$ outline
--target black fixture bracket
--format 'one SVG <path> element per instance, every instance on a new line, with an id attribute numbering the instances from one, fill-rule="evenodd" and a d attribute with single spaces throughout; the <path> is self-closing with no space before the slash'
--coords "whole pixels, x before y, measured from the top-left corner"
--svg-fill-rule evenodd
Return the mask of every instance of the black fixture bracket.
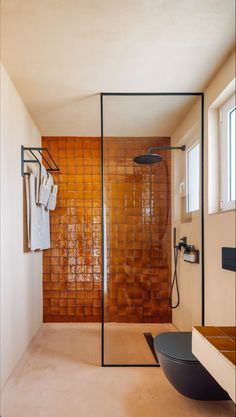
<path id="1" fill-rule="evenodd" d="M 150 154 L 153 152 L 151 151 L 162 150 L 179 150 L 184 151 L 186 150 L 186 146 L 184 145 L 182 146 L 176 147 L 168 146 L 154 147 L 148 148 L 148 154 Z"/>
<path id="2" fill-rule="evenodd" d="M 183 236 L 180 240 L 177 246 L 177 247 L 180 251 L 181 249 L 186 247 L 187 245 L 187 237 L 185 236 Z"/>
<path id="3" fill-rule="evenodd" d="M 22 176 L 29 175 L 29 173 L 25 171 L 25 163 L 29 164 L 34 163 L 38 163 L 39 167 L 41 171 L 41 161 L 42 159 L 45 163 L 45 167 L 48 172 L 60 172 L 60 170 L 57 164 L 50 153 L 47 147 L 26 147 L 22 145 L 21 148 L 21 174 Z M 33 158 L 31 159 L 25 159 L 25 152 L 29 152 Z"/>

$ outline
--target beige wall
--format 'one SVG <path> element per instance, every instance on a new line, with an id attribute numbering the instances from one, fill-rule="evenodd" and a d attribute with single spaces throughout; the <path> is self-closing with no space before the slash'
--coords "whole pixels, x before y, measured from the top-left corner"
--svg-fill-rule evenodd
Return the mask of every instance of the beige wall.
<path id="1" fill-rule="evenodd" d="M 235 211 L 231 211 L 222 213 L 208 214 L 211 209 L 208 199 L 209 192 L 208 187 L 208 145 L 209 139 L 208 132 L 215 132 L 214 126 L 208 126 L 209 109 L 224 90 L 229 91 L 232 87 L 232 81 L 235 75 L 235 58 L 233 54 L 216 75 L 205 92 L 205 103 L 204 122 L 205 126 L 204 135 L 205 145 L 204 149 L 205 169 L 204 185 L 205 189 L 205 310 L 205 324 L 231 325 L 235 324 L 235 273 L 221 269 L 221 247 L 226 246 L 235 247 Z M 179 269 L 178 267 L 181 301 L 180 306 L 173 313 L 173 323 L 181 330 L 191 330 L 192 326 L 201 323 L 201 265 L 185 264 L 180 254 Z M 187 235 L 189 241 L 200 248 L 201 239 L 200 226 L 200 213 L 194 213 L 191 222 L 181 222 L 180 209 L 179 183 L 183 175 L 185 162 L 183 155 L 174 152 L 172 158 L 172 196 L 173 200 L 172 215 L 172 225 L 177 228 L 177 238 Z M 199 117 L 199 110 L 196 103 L 172 135 L 172 144 L 182 144 L 189 140 L 189 136 L 196 137 L 200 134 L 199 127 L 195 124 Z M 210 184 L 214 184 L 214 195 L 218 193 L 215 179 L 209 176 Z M 216 169 L 219 176 L 219 168 L 216 162 Z"/>
<path id="2" fill-rule="evenodd" d="M 235 273 L 230 271 L 223 270 L 221 267 L 221 247 L 226 246 L 235 247 L 235 211 L 224 212 L 222 213 L 208 214 L 208 163 L 208 119 L 208 110 L 218 97 L 232 82 L 232 80 L 235 76 L 235 55 L 232 55 L 217 74 L 208 87 L 205 92 L 205 186 L 205 283 L 205 304 L 206 324 L 231 325 L 235 325 Z"/>
<path id="3" fill-rule="evenodd" d="M 20 148 L 21 144 L 32 146 L 40 146 L 41 136 L 25 107 L 21 99 L 3 67 L 1 67 L 1 386 L 2 386 L 32 338 L 38 330 L 42 321 L 42 281 L 41 274 L 42 270 L 41 253 L 23 253 L 23 181 L 21 175 L 21 157 Z"/>
<path id="4" fill-rule="evenodd" d="M 185 331 L 191 330 L 192 326 L 201 324 L 201 264 L 191 264 L 183 260 L 183 250 L 179 252 L 178 271 L 178 277 L 180 296 L 180 304 L 172 313 L 173 322 L 180 330 Z M 196 211 L 186 218 L 185 210 L 186 204 L 186 200 L 184 188 L 180 195 L 180 185 L 183 181 L 186 185 L 186 152 L 176 151 L 172 151 L 172 229 L 176 226 L 177 236 L 177 243 L 182 236 L 187 236 L 188 243 L 193 245 L 200 250 L 200 263 L 201 261 L 201 222 L 200 211 Z M 201 105 L 199 97 L 194 106 L 171 136 L 172 141 L 172 145 L 177 146 L 186 145 L 186 150 L 201 139 Z M 175 292 L 174 303 L 176 300 L 176 292 Z"/>

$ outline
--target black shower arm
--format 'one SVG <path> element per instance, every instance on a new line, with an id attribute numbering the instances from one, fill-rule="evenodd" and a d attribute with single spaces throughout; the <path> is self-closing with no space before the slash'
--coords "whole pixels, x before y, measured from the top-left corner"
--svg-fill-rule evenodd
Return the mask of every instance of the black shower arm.
<path id="1" fill-rule="evenodd" d="M 154 147 L 148 148 L 148 154 L 152 153 L 152 151 L 157 150 L 180 150 L 184 151 L 186 150 L 186 146 L 184 144 L 183 146 L 177 147 L 166 146 L 160 147 Z"/>

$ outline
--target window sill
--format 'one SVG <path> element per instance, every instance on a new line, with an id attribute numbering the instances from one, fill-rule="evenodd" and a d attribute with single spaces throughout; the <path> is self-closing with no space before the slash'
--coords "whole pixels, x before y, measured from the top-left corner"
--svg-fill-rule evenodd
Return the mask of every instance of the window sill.
<path id="1" fill-rule="evenodd" d="M 233 208 L 229 209 L 221 210 L 213 212 L 208 212 L 209 217 L 210 216 L 222 214 L 231 212 L 235 212 L 236 210 L 236 208 L 231 209 Z"/>

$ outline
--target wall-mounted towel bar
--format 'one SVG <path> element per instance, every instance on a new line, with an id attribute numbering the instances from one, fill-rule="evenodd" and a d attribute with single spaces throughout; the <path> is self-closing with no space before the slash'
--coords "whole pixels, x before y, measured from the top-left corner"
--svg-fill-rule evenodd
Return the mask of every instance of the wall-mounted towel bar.
<path id="1" fill-rule="evenodd" d="M 27 147 L 21 146 L 21 174 L 22 176 L 29 175 L 24 169 L 24 164 L 35 163 L 39 164 L 39 166 L 41 166 L 40 157 L 44 161 L 46 166 L 44 167 L 46 168 L 48 172 L 59 172 L 60 170 L 57 164 L 48 150 L 48 148 L 36 147 Z M 25 159 L 25 151 L 28 151 L 33 157 L 33 159 Z M 38 153 L 40 155 L 38 155 L 34 153 Z"/>

